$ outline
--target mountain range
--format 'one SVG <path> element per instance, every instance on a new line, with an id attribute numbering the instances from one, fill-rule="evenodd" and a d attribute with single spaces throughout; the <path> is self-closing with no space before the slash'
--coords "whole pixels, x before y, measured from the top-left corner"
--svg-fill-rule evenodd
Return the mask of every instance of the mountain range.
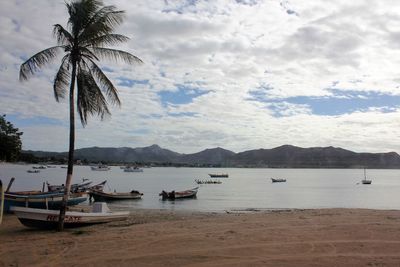
<path id="1" fill-rule="evenodd" d="M 95 147 L 75 149 L 75 158 L 89 162 L 128 163 L 138 162 L 145 163 L 191 166 L 241 167 L 259 167 L 282 168 L 358 168 L 362 167 L 371 168 L 400 168 L 400 157 L 396 152 L 382 153 L 358 153 L 340 148 L 332 147 L 319 147 L 303 148 L 290 145 L 285 145 L 270 149 L 264 149 L 250 150 L 237 153 L 218 147 L 191 154 L 183 154 L 162 148 L 156 144 L 151 146 L 136 148 L 123 147 L 119 148 L 107 148 Z M 54 158 L 59 159 L 67 157 L 68 152 L 55 152 L 33 151 L 28 150 L 23 152 L 42 158 Z"/>

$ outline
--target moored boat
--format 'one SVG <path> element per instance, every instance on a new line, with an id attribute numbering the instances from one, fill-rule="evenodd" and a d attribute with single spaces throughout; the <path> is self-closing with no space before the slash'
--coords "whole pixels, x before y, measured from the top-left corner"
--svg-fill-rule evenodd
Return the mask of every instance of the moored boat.
<path id="1" fill-rule="evenodd" d="M 137 167 L 131 168 L 133 167 L 126 167 L 125 169 L 124 167 L 124 172 L 143 172 L 143 169 Z"/>
<path id="2" fill-rule="evenodd" d="M 63 192 L 48 192 L 26 191 L 20 192 L 5 192 L 4 197 L 4 212 L 10 212 L 10 207 L 14 206 L 23 207 L 39 208 L 54 209 L 59 209 L 61 205 L 63 197 Z M 87 200 L 86 196 L 72 194 L 68 199 L 67 206 L 71 206 L 76 205 L 83 202 Z"/>
<path id="3" fill-rule="evenodd" d="M 80 227 L 85 226 L 116 221 L 126 220 L 129 215 L 129 211 L 113 212 L 110 211 L 105 203 L 94 203 L 90 213 L 71 211 L 67 211 L 65 215 L 64 226 L 66 228 Z M 19 207 L 12 207 L 12 210 L 24 226 L 43 229 L 57 229 L 60 210 L 50 210 Z"/>
<path id="4" fill-rule="evenodd" d="M 96 166 L 91 166 L 91 170 L 96 171 L 108 171 L 112 168 L 106 165 L 98 165 Z"/>
<path id="5" fill-rule="evenodd" d="M 228 178 L 229 176 L 226 172 L 225 174 L 223 173 L 221 174 L 210 174 L 208 175 L 212 178 Z"/>
<path id="6" fill-rule="evenodd" d="M 286 182 L 286 179 L 280 178 L 271 178 L 272 182 L 273 183 Z"/>
<path id="7" fill-rule="evenodd" d="M 218 180 L 203 180 L 195 179 L 195 182 L 198 184 L 222 184 L 222 181 Z"/>
<path id="8" fill-rule="evenodd" d="M 192 189 L 183 191 L 172 191 L 168 192 L 163 190 L 159 195 L 160 196 L 161 196 L 163 200 L 167 200 L 167 199 L 171 200 L 188 198 L 192 198 L 196 197 L 198 191 L 198 187 Z"/>
<path id="9" fill-rule="evenodd" d="M 143 193 L 138 192 L 140 191 L 133 190 L 130 192 L 105 192 L 98 190 L 91 190 L 89 193 L 91 200 L 92 198 L 96 201 L 107 201 L 118 200 L 137 199 L 141 199 Z"/>
<path id="10" fill-rule="evenodd" d="M 28 173 L 40 173 L 40 170 L 36 169 L 34 170 L 27 170 Z"/>
<path id="11" fill-rule="evenodd" d="M 364 178 L 361 182 L 363 183 L 361 184 L 368 184 L 368 185 L 372 183 L 372 180 L 367 179 L 366 174 L 366 170 L 364 167 Z"/>
<path id="12" fill-rule="evenodd" d="M 92 182 L 88 179 L 83 178 L 81 183 L 72 184 L 71 187 L 70 191 L 73 192 L 84 192 L 88 190 L 89 189 Z M 65 187 L 65 185 L 64 184 L 60 185 L 51 185 L 47 182 L 46 182 L 48 189 L 49 192 L 59 192 L 64 191 Z M 102 182 L 105 184 L 106 181 Z"/>

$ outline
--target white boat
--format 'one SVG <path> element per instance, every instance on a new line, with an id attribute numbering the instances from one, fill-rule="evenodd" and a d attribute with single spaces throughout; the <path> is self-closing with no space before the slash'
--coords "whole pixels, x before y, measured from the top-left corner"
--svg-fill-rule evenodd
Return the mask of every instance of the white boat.
<path id="1" fill-rule="evenodd" d="M 101 202 L 93 203 L 92 211 L 87 213 L 74 211 L 67 211 L 65 215 L 64 227 L 67 228 L 79 227 L 103 223 L 126 220 L 129 215 L 129 211 L 113 212 L 109 210 L 106 203 Z M 20 207 L 10 207 L 22 224 L 28 227 L 44 229 L 57 229 L 59 217 L 60 210 L 53 210 L 39 209 Z"/>
<path id="2" fill-rule="evenodd" d="M 136 167 L 130 167 L 128 166 L 124 168 L 124 172 L 143 172 L 143 169 Z"/>
<path id="3" fill-rule="evenodd" d="M 372 182 L 372 180 L 368 180 L 366 177 L 366 170 L 364 167 L 364 178 L 361 182 L 363 183 L 361 184 L 371 184 Z"/>
<path id="4" fill-rule="evenodd" d="M 96 171 L 108 171 L 112 168 L 106 165 L 99 165 L 97 166 L 91 166 L 91 170 Z"/>

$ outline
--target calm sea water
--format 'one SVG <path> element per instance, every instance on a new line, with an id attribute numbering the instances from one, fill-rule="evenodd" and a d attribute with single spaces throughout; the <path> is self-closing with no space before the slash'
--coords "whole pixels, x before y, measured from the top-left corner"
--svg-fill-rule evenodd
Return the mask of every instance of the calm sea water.
<path id="1" fill-rule="evenodd" d="M 144 193 L 143 199 L 139 200 L 113 202 L 110 206 L 127 209 L 158 209 L 208 211 L 217 211 L 241 209 L 320 208 L 340 208 L 400 209 L 400 170 L 367 170 L 367 177 L 372 180 L 372 185 L 365 185 L 359 184 L 363 177 L 363 169 L 276 169 L 208 168 L 146 168 L 143 173 L 126 173 L 117 166 L 113 166 L 110 171 L 93 171 L 87 166 L 74 166 L 74 183 L 80 182 L 84 178 L 90 178 L 95 184 L 107 179 L 106 191 L 126 192 L 135 189 Z M 33 165 L 0 164 L 0 179 L 7 184 L 12 176 L 17 178 L 10 191 L 25 190 L 41 190 L 43 182 L 47 181 L 53 184 L 61 184 L 65 182 L 66 170 L 59 167 L 46 169 L 37 174 L 31 174 L 26 172 Z M 196 199 L 169 201 L 161 201 L 157 194 L 163 190 L 186 190 L 197 186 L 200 188 Z M 230 178 L 221 178 L 222 184 L 216 184 L 196 185 L 194 179 L 209 179 L 208 173 L 228 173 Z M 287 179 L 287 183 L 271 183 L 270 177 Z"/>

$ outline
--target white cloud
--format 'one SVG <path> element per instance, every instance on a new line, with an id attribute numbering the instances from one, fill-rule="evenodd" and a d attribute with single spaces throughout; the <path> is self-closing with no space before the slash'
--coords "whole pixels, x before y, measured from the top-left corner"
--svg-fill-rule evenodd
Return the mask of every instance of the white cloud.
<path id="1" fill-rule="evenodd" d="M 387 113 L 376 107 L 363 112 L 333 116 L 314 116 L 308 107 L 283 103 L 279 104 L 288 117 L 274 117 L 274 112 L 264 104 L 246 100 L 250 91 L 265 85 L 270 86 L 269 96 L 283 98 L 294 96 L 329 96 L 328 87 L 362 92 L 371 90 L 388 94 L 398 95 L 400 61 L 399 42 L 399 19 L 400 3 L 396 1 L 359 0 L 355 1 L 283 1 L 268 0 L 260 1 L 151 1 L 106 0 L 105 4 L 113 4 L 126 11 L 126 21 L 117 31 L 133 38 L 120 47 L 142 58 L 146 64 L 139 66 L 128 66 L 111 62 L 101 62 L 112 70 L 108 75 L 117 85 L 119 77 L 135 80 L 149 80 L 148 84 L 136 84 L 132 87 L 118 86 L 122 103 L 121 109 L 112 108 L 112 117 L 100 123 L 96 118 L 90 119 L 87 128 L 77 130 L 77 147 L 95 146 L 146 146 L 154 143 L 179 152 L 195 152 L 210 147 L 219 146 L 236 151 L 289 144 L 304 146 L 340 146 L 358 151 L 400 151 L 400 147 L 395 141 L 399 136 L 399 110 Z M 0 1 L 0 113 L 17 114 L 22 117 L 46 116 L 66 122 L 66 126 L 38 126 L 20 127 L 24 132 L 24 148 L 29 149 L 66 151 L 68 108 L 66 101 L 55 103 L 51 84 L 59 61 L 55 61 L 27 83 L 18 83 L 18 72 L 22 59 L 56 43 L 51 34 L 53 23 L 66 24 L 67 16 L 63 1 L 43 0 L 38 1 L 20 0 Z M 176 84 L 198 85 L 209 94 L 198 96 L 192 103 L 165 107 L 157 93 L 164 90 L 177 91 Z M 195 117 L 188 116 L 174 117 L 168 113 L 196 113 Z M 296 13 L 288 14 L 288 9 Z"/>

